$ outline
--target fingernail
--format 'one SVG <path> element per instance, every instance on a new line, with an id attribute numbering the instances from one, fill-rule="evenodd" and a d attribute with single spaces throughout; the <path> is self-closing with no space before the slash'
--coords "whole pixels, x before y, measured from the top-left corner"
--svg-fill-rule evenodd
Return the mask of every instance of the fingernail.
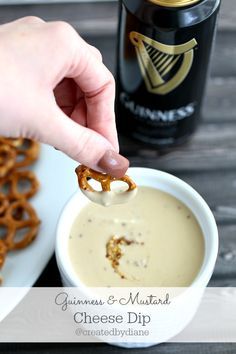
<path id="1" fill-rule="evenodd" d="M 98 163 L 98 167 L 105 172 L 113 177 L 118 178 L 120 178 L 124 176 L 129 166 L 129 160 L 124 157 L 120 155 L 116 152 L 112 150 L 108 150 L 99 161 Z"/>

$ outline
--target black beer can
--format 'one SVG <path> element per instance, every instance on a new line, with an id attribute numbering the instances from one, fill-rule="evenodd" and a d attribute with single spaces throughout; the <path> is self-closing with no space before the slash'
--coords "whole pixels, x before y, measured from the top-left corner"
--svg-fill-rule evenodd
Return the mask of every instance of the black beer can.
<path id="1" fill-rule="evenodd" d="M 215 33 L 217 16 L 221 0 L 120 0 L 120 13 L 117 58 L 117 80 L 116 111 L 118 131 L 143 142 L 161 147 L 173 146 L 183 143 L 194 131 L 201 116 L 201 110 L 213 42 Z"/>

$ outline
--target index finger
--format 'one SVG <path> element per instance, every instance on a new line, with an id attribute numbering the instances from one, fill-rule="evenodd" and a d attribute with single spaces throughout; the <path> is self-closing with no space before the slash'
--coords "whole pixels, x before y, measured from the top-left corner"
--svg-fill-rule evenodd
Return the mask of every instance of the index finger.
<path id="1" fill-rule="evenodd" d="M 87 44 L 82 38 L 78 36 L 78 43 L 69 75 L 71 77 L 72 77 L 83 92 L 87 107 L 87 126 L 100 134 L 110 141 L 116 151 L 120 150 L 119 149 L 116 126 L 115 119 L 114 105 L 115 97 L 115 81 L 113 76 L 111 73 L 102 62 L 95 53 L 92 52 Z"/>

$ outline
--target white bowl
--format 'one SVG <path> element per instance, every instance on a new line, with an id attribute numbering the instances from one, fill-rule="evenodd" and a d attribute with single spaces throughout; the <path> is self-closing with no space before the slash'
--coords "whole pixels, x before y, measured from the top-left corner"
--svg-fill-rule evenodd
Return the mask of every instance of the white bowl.
<path id="1" fill-rule="evenodd" d="M 185 292 L 185 310 L 183 314 L 181 308 L 176 309 L 168 326 L 168 330 L 165 329 L 163 336 L 160 334 L 161 326 L 158 337 L 155 343 L 117 343 L 117 345 L 128 347 L 142 347 L 151 345 L 166 341 L 177 334 L 190 322 L 198 307 L 202 294 L 210 279 L 214 269 L 218 251 L 218 233 L 216 223 L 213 215 L 209 207 L 203 199 L 193 188 L 183 181 L 169 174 L 164 172 L 146 168 L 130 168 L 127 173 L 139 186 L 148 186 L 168 193 L 175 197 L 185 204 L 193 213 L 198 221 L 204 235 L 205 247 L 205 254 L 202 266 L 196 278 L 189 288 L 189 290 L 198 288 L 200 291 L 194 293 L 195 297 L 189 292 Z M 89 289 L 81 282 L 72 265 L 68 251 L 68 240 L 71 228 L 81 209 L 88 203 L 88 199 L 84 196 L 79 189 L 67 203 L 60 216 L 57 228 L 56 251 L 56 257 L 58 266 L 64 287 L 79 287 L 81 292 L 85 295 L 89 293 Z M 166 319 L 160 319 L 160 324 L 167 323 Z M 173 318 L 178 318 L 178 321 L 173 321 Z M 190 300 L 192 301 L 186 302 L 186 298 Z"/>

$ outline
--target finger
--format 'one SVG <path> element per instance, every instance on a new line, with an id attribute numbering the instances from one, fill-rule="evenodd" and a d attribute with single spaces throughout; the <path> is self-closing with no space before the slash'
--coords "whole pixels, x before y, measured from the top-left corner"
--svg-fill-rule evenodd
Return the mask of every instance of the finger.
<path id="1" fill-rule="evenodd" d="M 87 107 L 87 124 L 89 128 L 98 132 L 110 141 L 116 151 L 118 151 L 118 141 L 115 120 L 114 106 L 115 92 L 115 84 L 113 76 L 101 61 L 91 51 L 81 38 L 77 48 L 77 49 L 73 64 L 68 75 L 74 79 L 84 94 L 85 100 Z M 82 51 L 81 48 L 81 39 L 82 41 Z"/>
<path id="2" fill-rule="evenodd" d="M 49 34 L 53 35 L 55 44 L 54 55 L 58 48 L 63 49 L 63 55 L 55 57 L 60 59 L 58 66 L 62 66 L 60 72 L 54 72 L 53 79 L 49 82 L 55 87 L 58 83 L 58 79 L 66 77 L 74 79 L 81 90 L 84 94 L 85 101 L 87 106 L 87 126 L 91 129 L 96 131 L 105 137 L 112 144 L 114 149 L 118 151 L 118 141 L 115 120 L 114 108 L 115 90 L 114 77 L 104 65 L 91 50 L 87 44 L 68 23 L 59 21 L 53 22 L 47 24 L 46 29 Z"/>
<path id="3" fill-rule="evenodd" d="M 83 127 L 69 118 L 57 107 L 53 109 L 53 113 L 48 122 L 46 130 L 44 125 L 39 129 L 41 132 L 40 140 L 43 142 L 51 145 L 65 153 L 75 160 L 90 167 L 90 168 L 104 172 L 118 178 L 123 176 L 128 168 L 129 164 L 128 160 L 114 151 L 112 144 L 100 134 L 88 128 Z"/>
<path id="4" fill-rule="evenodd" d="M 86 120 L 87 112 L 86 105 L 83 94 L 73 79 L 65 78 L 58 84 L 54 90 L 54 94 L 55 96 L 56 102 L 60 108 L 66 115 L 70 117 L 79 124 L 86 126 L 87 124 L 87 118 Z"/>
<path id="5" fill-rule="evenodd" d="M 91 45 L 88 43 L 86 43 L 88 47 L 88 49 L 92 52 L 90 53 L 94 54 L 97 59 L 101 62 L 103 61 L 102 55 L 100 51 L 95 47 Z"/>
<path id="6" fill-rule="evenodd" d="M 87 127 L 87 107 L 84 98 L 81 98 L 74 108 L 73 113 L 72 111 L 71 117 L 75 122 L 83 126 Z"/>
<path id="7" fill-rule="evenodd" d="M 73 79 L 64 79 L 58 84 L 54 90 L 54 93 L 56 101 L 58 105 L 63 111 L 65 113 L 69 116 L 70 116 L 74 109 L 77 99 L 77 86 Z"/>
<path id="8" fill-rule="evenodd" d="M 44 23 L 46 22 L 42 19 L 36 16 L 26 16 L 21 18 L 20 18 L 13 21 L 9 23 L 9 25 L 15 23 L 13 24 L 18 24 L 18 22 L 21 26 L 22 24 L 29 25 L 35 25 Z"/>

